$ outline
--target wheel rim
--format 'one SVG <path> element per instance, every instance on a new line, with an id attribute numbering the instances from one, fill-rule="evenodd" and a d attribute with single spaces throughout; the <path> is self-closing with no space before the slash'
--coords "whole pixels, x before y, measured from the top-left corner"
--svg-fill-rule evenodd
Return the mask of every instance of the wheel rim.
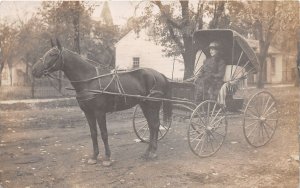
<path id="1" fill-rule="evenodd" d="M 223 143 L 227 132 L 227 124 L 226 115 L 222 107 L 215 101 L 209 100 L 210 101 L 205 101 L 198 105 L 192 114 L 190 121 L 190 124 L 188 130 L 188 138 L 189 146 L 193 153 L 200 157 L 208 157 L 212 155 L 218 151 Z"/>
<path id="2" fill-rule="evenodd" d="M 133 128 L 136 135 L 142 142 L 149 142 L 150 134 L 150 133 L 147 121 L 143 114 L 143 113 L 139 105 L 138 104 L 135 108 L 133 116 Z M 160 124 L 158 134 L 158 140 L 161 140 L 167 133 L 171 125 L 171 122 L 163 123 L 161 121 L 163 118 L 163 113 L 161 109 L 159 114 L 160 118 Z"/>
<path id="3" fill-rule="evenodd" d="M 273 95 L 266 91 L 262 91 L 255 94 L 249 101 L 245 109 L 244 116 L 243 127 L 243 131 L 246 139 L 249 144 L 255 147 L 263 146 L 269 142 L 273 136 L 277 127 L 278 121 L 278 113 L 276 101 Z"/>

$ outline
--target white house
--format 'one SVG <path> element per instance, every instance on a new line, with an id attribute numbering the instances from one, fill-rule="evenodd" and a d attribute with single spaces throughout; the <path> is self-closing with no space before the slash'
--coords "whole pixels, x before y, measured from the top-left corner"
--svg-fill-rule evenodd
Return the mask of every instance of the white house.
<path id="1" fill-rule="evenodd" d="M 268 52 L 268 56 L 266 60 L 266 64 L 263 71 L 264 71 L 264 78 L 263 78 L 265 83 L 282 83 L 283 81 L 283 63 L 284 65 L 283 59 L 283 55 L 280 51 L 275 48 L 271 46 L 270 45 Z M 248 44 L 253 48 L 256 53 L 260 52 L 259 51 L 259 41 L 255 40 L 247 39 Z M 256 75 L 255 74 L 254 81 L 256 81 Z"/>
<path id="2" fill-rule="evenodd" d="M 21 63 L 21 59 L 20 62 L 13 62 L 12 70 L 10 71 L 8 66 L 6 63 L 4 66 L 1 76 L 2 85 L 6 85 L 8 86 L 13 85 L 15 86 L 22 85 L 26 84 L 26 82 L 28 78 L 25 72 L 26 72 L 26 64 L 22 62 Z"/>
<path id="3" fill-rule="evenodd" d="M 115 45 L 116 51 L 116 61 L 115 63 L 116 69 L 123 69 L 128 70 L 145 67 L 148 68 L 152 68 L 162 73 L 170 79 L 181 80 L 183 79 L 184 71 L 184 66 L 181 59 L 170 57 L 166 57 L 163 52 L 163 47 L 157 44 L 152 40 L 150 38 L 147 34 L 145 29 L 144 29 L 137 33 L 132 30 L 125 36 Z"/>

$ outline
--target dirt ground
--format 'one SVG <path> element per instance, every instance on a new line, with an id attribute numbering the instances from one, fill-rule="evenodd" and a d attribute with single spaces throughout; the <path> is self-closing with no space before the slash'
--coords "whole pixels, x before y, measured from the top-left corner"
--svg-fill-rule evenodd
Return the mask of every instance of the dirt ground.
<path id="1" fill-rule="evenodd" d="M 100 187 L 196 187 L 288 187 L 298 187 L 299 169 L 299 163 L 295 158 L 298 154 L 298 141 L 299 89 L 291 87 L 270 89 L 278 100 L 279 105 L 280 123 L 273 138 L 265 147 L 257 148 L 250 147 L 244 137 L 240 117 L 230 118 L 227 136 L 222 148 L 214 156 L 207 158 L 199 158 L 191 152 L 188 145 L 186 132 L 188 122 L 175 120 L 166 137 L 159 142 L 157 154 L 158 158 L 153 161 L 146 161 L 140 157 L 146 149 L 147 145 L 137 141 L 132 126 L 132 109 L 108 115 L 108 121 L 109 141 L 114 162 L 111 167 L 104 167 L 99 163 L 95 165 L 88 165 L 87 161 L 92 152 L 92 147 L 89 129 L 83 114 L 77 106 L 71 107 L 19 109 L 13 110 L 0 110 L 0 187 L 6 188 L 63 187 L 69 188 Z M 103 145 L 99 137 L 100 152 L 103 152 Z"/>

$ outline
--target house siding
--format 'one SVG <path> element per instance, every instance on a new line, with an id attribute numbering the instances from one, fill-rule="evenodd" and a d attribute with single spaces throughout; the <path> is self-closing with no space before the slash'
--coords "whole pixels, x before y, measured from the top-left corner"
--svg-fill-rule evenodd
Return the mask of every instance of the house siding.
<path id="1" fill-rule="evenodd" d="M 122 69 L 129 70 L 133 68 L 133 57 L 140 57 L 140 67 L 152 68 L 163 74 L 171 79 L 182 80 L 184 72 L 184 67 L 183 63 L 178 60 L 174 60 L 174 58 L 164 56 L 163 51 L 163 47 L 158 45 L 153 41 L 148 40 L 145 34 L 141 33 L 138 35 L 132 31 L 119 41 L 116 45 L 116 69 Z M 174 64 L 174 73 L 173 70 L 173 62 Z"/>

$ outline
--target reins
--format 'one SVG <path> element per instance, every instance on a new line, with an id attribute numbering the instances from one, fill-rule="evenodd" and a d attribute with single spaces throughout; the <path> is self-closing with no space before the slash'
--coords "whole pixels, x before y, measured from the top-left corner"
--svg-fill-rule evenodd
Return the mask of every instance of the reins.
<path id="1" fill-rule="evenodd" d="M 82 80 L 68 80 L 72 83 L 82 83 L 92 81 L 98 79 L 99 81 L 100 92 L 101 91 L 105 92 L 112 83 L 114 80 L 116 83 L 116 87 L 119 93 L 121 94 L 125 94 L 125 91 L 123 87 L 116 69 L 113 73 L 106 74 L 100 75 L 99 76 L 99 72 L 98 67 L 88 62 L 89 61 L 96 63 L 94 61 L 87 59 L 88 61 L 81 59 L 86 63 L 87 63 L 91 65 L 95 68 L 97 76 L 90 78 Z M 58 61 L 61 57 L 62 62 L 61 65 L 61 70 L 64 66 L 65 62 L 64 63 L 63 50 L 65 49 L 59 50 L 58 48 L 54 48 L 59 51 L 58 57 L 56 59 L 54 64 L 48 68 L 43 71 L 43 74 L 48 77 L 49 80 L 51 84 L 59 93 L 63 95 L 59 90 L 59 89 L 54 86 L 50 79 L 50 78 L 61 81 L 63 81 L 66 79 L 62 79 L 52 75 L 50 72 L 59 65 Z M 101 78 L 112 75 L 112 77 L 108 84 L 104 87 L 106 88 L 102 88 L 101 79 Z M 50 52 L 49 50 L 42 58 L 42 62 L 45 68 L 45 59 L 48 54 Z M 73 53 L 76 55 L 79 55 L 69 50 L 66 50 Z"/>

